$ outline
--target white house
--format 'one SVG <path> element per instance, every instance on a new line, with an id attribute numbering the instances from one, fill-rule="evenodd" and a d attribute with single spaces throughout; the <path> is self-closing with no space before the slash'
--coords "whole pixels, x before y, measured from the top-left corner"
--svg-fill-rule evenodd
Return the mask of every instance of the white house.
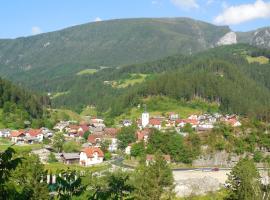
<path id="1" fill-rule="evenodd" d="M 26 139 L 31 140 L 37 142 L 42 142 L 44 137 L 42 130 L 43 129 L 30 129 L 26 131 L 25 130 Z"/>
<path id="2" fill-rule="evenodd" d="M 113 152 L 117 150 L 118 146 L 118 142 L 117 138 L 111 138 L 111 143 L 109 144 L 108 151 Z"/>
<path id="3" fill-rule="evenodd" d="M 129 144 L 125 149 L 125 154 L 130 155 L 131 151 L 131 144 Z"/>
<path id="4" fill-rule="evenodd" d="M 96 147 L 88 147 L 83 149 L 80 154 L 80 165 L 87 166 L 98 164 L 103 162 L 104 156 L 104 154 L 100 148 Z"/>
<path id="5" fill-rule="evenodd" d="M 13 143 L 17 143 L 20 144 L 24 143 L 25 135 L 24 131 L 22 130 L 17 131 L 16 129 L 16 131 L 12 131 L 11 134 L 11 140 Z"/>
<path id="6" fill-rule="evenodd" d="M 2 129 L 1 131 L 0 129 L 0 137 L 6 137 L 4 138 L 10 137 L 10 130 L 6 129 Z"/>

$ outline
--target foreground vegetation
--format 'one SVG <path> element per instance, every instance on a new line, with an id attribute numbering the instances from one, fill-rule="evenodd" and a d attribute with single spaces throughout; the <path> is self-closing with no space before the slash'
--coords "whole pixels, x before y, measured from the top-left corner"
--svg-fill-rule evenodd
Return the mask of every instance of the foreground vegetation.
<path id="1" fill-rule="evenodd" d="M 193 196 L 186 198 L 175 198 L 174 185 L 172 172 L 159 152 L 155 155 L 155 161 L 147 164 L 143 161 L 134 171 L 123 171 L 119 170 L 112 172 L 103 172 L 103 176 L 95 176 L 91 173 L 87 173 L 82 176 L 79 169 L 66 169 L 59 172 L 62 176 L 57 176 L 55 184 L 46 184 L 46 176 L 47 172 L 43 164 L 41 164 L 37 156 L 30 154 L 16 154 L 12 148 L 9 148 L 0 154 L 0 199 L 21 200 L 42 200 L 50 199 L 69 200 L 73 199 L 76 200 L 80 199 L 99 200 L 111 199 L 116 200 L 130 199 L 139 200 L 165 200 L 173 199 L 182 200 L 186 199 L 201 200 L 207 199 L 224 200 L 256 200 L 254 199 L 268 200 L 270 193 L 270 189 L 268 185 L 262 185 L 260 181 L 260 177 L 253 161 L 246 158 L 240 160 L 232 170 L 228 178 L 227 187 L 220 192 L 210 193 L 205 196 Z M 55 191 L 55 193 L 50 193 L 50 191 Z"/>

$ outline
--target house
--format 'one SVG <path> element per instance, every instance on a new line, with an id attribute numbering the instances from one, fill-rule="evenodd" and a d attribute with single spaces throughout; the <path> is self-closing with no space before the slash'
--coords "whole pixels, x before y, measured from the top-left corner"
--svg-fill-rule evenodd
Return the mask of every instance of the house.
<path id="1" fill-rule="evenodd" d="M 28 143 L 38 142 L 42 142 L 44 137 L 43 134 L 42 129 L 30 129 L 25 131 L 25 137 L 26 135 L 25 139 L 29 142 Z"/>
<path id="2" fill-rule="evenodd" d="M 55 133 L 51 130 L 45 127 L 42 127 L 41 129 L 44 137 L 47 138 L 51 138 L 54 134 Z"/>
<path id="3" fill-rule="evenodd" d="M 165 127 L 167 128 L 171 128 L 175 127 L 175 122 L 177 121 L 171 120 L 166 120 Z"/>
<path id="4" fill-rule="evenodd" d="M 112 152 L 112 151 L 116 151 L 118 147 L 117 133 L 119 132 L 119 129 L 113 128 L 105 128 L 103 132 L 96 132 L 88 136 L 88 142 L 92 144 L 91 145 L 98 147 L 100 147 L 101 142 L 104 141 L 108 141 L 109 143 L 109 145 L 108 150 Z"/>
<path id="5" fill-rule="evenodd" d="M 14 130 L 16 131 L 12 131 L 11 134 L 11 141 L 14 143 L 19 144 L 23 144 L 24 142 L 25 137 L 25 133 L 24 130 Z"/>
<path id="6" fill-rule="evenodd" d="M 129 144 L 125 149 L 125 154 L 130 155 L 131 153 L 131 148 L 132 144 Z"/>
<path id="7" fill-rule="evenodd" d="M 0 137 L 9 138 L 11 133 L 11 130 L 7 129 L 3 129 L 1 130 L 0 131 Z"/>
<path id="8" fill-rule="evenodd" d="M 147 154 L 146 157 L 146 165 L 148 165 L 153 162 L 154 162 L 155 156 L 151 154 Z M 170 155 L 163 155 L 164 160 L 168 163 L 172 162 L 171 161 L 171 159 Z"/>
<path id="9" fill-rule="evenodd" d="M 102 163 L 104 158 L 104 154 L 100 148 L 96 147 L 88 147 L 83 149 L 80 154 L 80 165 L 85 166 L 89 166 L 97 164 Z"/>
<path id="10" fill-rule="evenodd" d="M 228 119 L 226 122 L 233 127 L 238 127 L 242 125 L 241 122 L 240 122 L 235 118 L 230 118 L 232 119 Z"/>
<path id="11" fill-rule="evenodd" d="M 85 132 L 89 131 L 89 126 L 85 125 L 80 125 L 77 131 L 78 135 L 82 137 L 83 136 Z"/>
<path id="12" fill-rule="evenodd" d="M 81 126 L 75 125 L 69 125 L 69 126 L 65 128 L 65 132 L 67 132 L 69 136 L 75 136 L 77 134 L 78 130 L 80 127 Z"/>
<path id="13" fill-rule="evenodd" d="M 161 130 L 161 120 L 157 118 L 151 118 L 149 121 L 149 127 L 151 128 L 155 128 L 159 130 Z"/>
<path id="14" fill-rule="evenodd" d="M 173 121 L 179 119 L 179 115 L 176 113 L 172 112 L 170 113 L 169 114 L 169 119 Z"/>
<path id="15" fill-rule="evenodd" d="M 88 142 L 92 144 L 90 145 L 97 146 L 99 147 L 101 142 L 103 138 L 103 134 L 101 132 L 100 134 L 96 133 L 94 134 L 90 134 L 88 137 Z"/>
<path id="16" fill-rule="evenodd" d="M 122 124 L 123 124 L 124 127 L 128 127 L 132 125 L 132 121 L 130 120 L 123 120 Z"/>
<path id="17" fill-rule="evenodd" d="M 104 120 L 99 118 L 93 118 L 90 120 L 90 124 L 104 124 Z"/>
<path id="18" fill-rule="evenodd" d="M 68 121 L 60 121 L 60 122 L 56 124 L 53 128 L 53 130 L 59 131 L 62 132 L 66 129 L 65 128 L 69 126 L 70 122 Z"/>
<path id="19" fill-rule="evenodd" d="M 214 125 L 210 123 L 202 123 L 198 125 L 196 129 L 198 131 L 206 131 L 210 130 L 214 128 Z"/>
<path id="20" fill-rule="evenodd" d="M 62 153 L 61 156 L 62 160 L 64 164 L 78 164 L 80 160 L 80 153 Z"/>
<path id="21" fill-rule="evenodd" d="M 118 149 L 118 145 L 117 134 L 119 133 L 119 129 L 113 128 L 106 128 L 105 127 L 104 132 L 103 140 L 106 140 L 110 142 L 108 149 L 108 151 L 113 152 L 117 150 Z"/>
<path id="22" fill-rule="evenodd" d="M 89 130 L 91 133 L 100 132 L 104 130 L 105 126 L 106 125 L 102 124 L 94 123 L 96 124 L 92 124 L 89 126 Z"/>
<path id="23" fill-rule="evenodd" d="M 138 141 L 142 141 L 142 140 L 146 143 L 147 143 L 150 133 L 150 129 L 145 129 L 143 130 L 139 130 L 136 132 L 137 140 Z"/>
<path id="24" fill-rule="evenodd" d="M 178 119 L 180 120 L 176 120 L 176 126 L 181 127 L 179 128 L 183 128 L 186 124 L 191 124 L 192 128 L 196 128 L 199 123 L 197 119 Z"/>

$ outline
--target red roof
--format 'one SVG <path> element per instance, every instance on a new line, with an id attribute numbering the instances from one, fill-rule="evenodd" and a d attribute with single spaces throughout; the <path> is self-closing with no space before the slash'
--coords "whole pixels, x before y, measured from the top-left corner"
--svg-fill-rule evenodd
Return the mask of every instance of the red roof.
<path id="1" fill-rule="evenodd" d="M 81 129 L 80 128 L 85 132 L 89 130 L 89 127 L 86 125 L 82 125 L 77 129 Z"/>
<path id="2" fill-rule="evenodd" d="M 26 135 L 24 133 L 26 132 L 23 130 L 16 130 L 11 132 L 11 137 L 18 137 L 22 135 Z"/>
<path id="3" fill-rule="evenodd" d="M 182 123 L 188 123 L 193 125 L 197 125 L 198 124 L 198 120 L 194 119 L 180 119 L 176 120 L 176 122 L 177 124 Z"/>
<path id="4" fill-rule="evenodd" d="M 88 158 L 92 158 L 95 152 L 98 154 L 98 157 L 104 157 L 104 154 L 100 148 L 96 147 L 89 147 L 85 148 L 81 151 L 84 152 L 85 152 Z"/>
<path id="5" fill-rule="evenodd" d="M 96 143 L 96 139 L 100 138 L 100 140 L 103 136 L 104 135 L 96 134 L 90 134 L 88 137 L 88 141 L 93 144 L 94 144 Z"/>
<path id="6" fill-rule="evenodd" d="M 145 136 L 149 135 L 150 134 L 150 130 L 148 129 L 144 129 L 146 130 L 138 131 L 137 131 L 136 135 L 137 133 L 137 139 L 139 140 L 143 140 Z"/>
<path id="7" fill-rule="evenodd" d="M 28 133 L 29 133 L 30 136 L 33 137 L 38 137 L 36 136 L 42 133 L 42 130 L 40 129 L 31 129 L 25 132 Z"/>
<path id="8" fill-rule="evenodd" d="M 239 121 L 235 118 L 230 118 L 232 119 L 228 119 L 227 122 L 228 123 L 233 126 Z"/>
<path id="9" fill-rule="evenodd" d="M 157 125 L 161 125 L 161 120 L 153 118 L 152 117 L 149 121 L 149 124 L 154 126 Z"/>

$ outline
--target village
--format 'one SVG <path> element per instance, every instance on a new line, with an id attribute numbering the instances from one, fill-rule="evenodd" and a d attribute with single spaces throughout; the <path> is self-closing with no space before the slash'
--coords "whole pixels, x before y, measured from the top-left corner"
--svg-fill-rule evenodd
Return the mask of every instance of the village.
<path id="1" fill-rule="evenodd" d="M 213 129 L 216 123 L 223 122 L 228 124 L 233 127 L 241 126 L 241 123 L 236 115 L 222 115 L 217 113 L 213 114 L 191 115 L 187 118 L 181 119 L 177 113 L 171 112 L 166 117 L 162 116 L 152 116 L 146 111 L 141 114 L 141 118 L 134 121 L 126 119 L 121 121 L 116 127 L 106 127 L 103 119 L 95 117 L 91 117 L 88 121 L 83 121 L 79 122 L 73 121 L 59 121 L 51 130 L 45 127 L 38 129 L 13 130 L 7 129 L 0 130 L 0 137 L 10 140 L 15 145 L 20 146 L 38 144 L 43 144 L 47 141 L 46 145 L 43 145 L 43 148 L 31 151 L 38 155 L 41 161 L 46 164 L 48 161 L 50 154 L 54 155 L 57 161 L 66 165 L 73 164 L 84 166 L 90 166 L 102 163 L 105 160 L 111 159 L 113 155 L 121 154 L 130 155 L 133 143 L 130 143 L 122 152 L 119 148 L 119 140 L 117 139 L 117 135 L 123 127 L 135 126 L 137 130 L 135 134 L 136 139 L 136 143 L 143 141 L 146 145 L 149 135 L 151 134 L 151 130 L 156 129 L 160 131 L 174 131 L 183 136 L 184 138 L 188 133 L 184 132 L 184 127 L 189 126 L 198 134 Z M 75 152 L 64 152 L 60 150 L 57 150 L 52 147 L 52 141 L 56 133 L 62 133 L 64 138 L 65 143 L 69 141 L 74 141 L 80 146 L 80 150 Z M 146 162 L 153 161 L 153 155 L 146 155 Z M 167 162 L 171 162 L 170 155 L 163 155 Z M 106 151 L 111 155 L 105 158 Z M 104 147 L 105 142 L 107 144 L 105 148 Z"/>

